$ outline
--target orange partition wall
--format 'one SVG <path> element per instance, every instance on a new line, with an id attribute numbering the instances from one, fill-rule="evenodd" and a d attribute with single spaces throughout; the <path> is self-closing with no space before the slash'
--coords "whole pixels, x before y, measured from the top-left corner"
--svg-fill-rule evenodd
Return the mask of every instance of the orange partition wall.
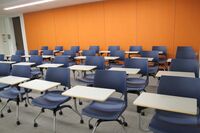
<path id="1" fill-rule="evenodd" d="M 73 45 L 80 45 L 82 49 L 87 49 L 91 45 L 99 45 L 102 49 L 106 49 L 110 45 L 120 45 L 122 50 L 128 50 L 130 45 L 139 45 L 143 46 L 144 50 L 151 50 L 152 45 L 163 45 L 167 46 L 169 52 L 169 56 L 175 56 L 176 47 L 182 45 L 188 45 L 193 47 L 197 51 L 199 51 L 200 39 L 200 18 L 199 14 L 200 10 L 200 0 L 105 0 L 105 1 L 80 5 L 60 8 L 24 14 L 25 26 L 28 45 L 28 49 L 38 49 L 43 45 L 48 45 L 52 50 L 57 45 L 63 45 L 67 50 Z"/>

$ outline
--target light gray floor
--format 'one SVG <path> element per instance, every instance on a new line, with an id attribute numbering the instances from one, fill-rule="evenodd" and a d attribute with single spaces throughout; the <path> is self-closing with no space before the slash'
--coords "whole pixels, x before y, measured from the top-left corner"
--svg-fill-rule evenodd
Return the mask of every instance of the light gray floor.
<path id="1" fill-rule="evenodd" d="M 15 110 L 15 102 L 10 104 L 12 111 L 9 115 L 5 109 L 4 114 L 5 118 L 0 118 L 0 133 L 53 133 L 52 127 L 53 125 L 53 116 L 51 111 L 47 111 L 43 114 L 41 116 L 38 120 L 38 122 L 39 126 L 37 128 L 33 127 L 33 120 L 34 118 L 40 110 L 39 108 L 33 106 L 25 107 L 24 108 L 24 103 L 20 103 L 20 117 L 21 125 L 19 126 L 16 125 Z M 80 119 L 75 113 L 70 110 L 66 108 L 67 109 L 63 109 L 64 115 L 60 116 L 61 115 L 57 115 L 57 133 L 89 133 L 93 132 L 88 128 L 88 118 L 84 117 L 85 124 L 81 124 L 79 123 Z M 138 115 L 136 112 L 136 107 L 132 104 L 134 100 L 137 96 L 135 95 L 129 94 L 128 97 L 129 102 L 128 103 L 128 107 L 124 114 L 125 118 L 129 125 L 130 126 L 126 127 L 126 133 L 144 133 L 138 129 Z M 96 133 L 124 133 L 124 131 L 118 123 L 114 122 L 105 122 L 107 123 L 102 123 L 98 128 Z M 146 128 L 153 115 L 154 111 L 150 109 L 148 109 L 145 117 L 143 117 L 143 126 Z M 157 79 L 155 79 L 151 77 L 150 79 L 150 83 L 146 90 L 149 92 L 155 92 L 157 87 Z M 88 101 L 84 101 L 83 105 L 79 106 L 79 110 L 85 106 L 90 102 Z M 80 84 L 72 78 L 72 85 Z M 4 101 L 0 103 L 0 108 L 5 103 L 5 99 Z M 35 96 L 40 95 L 35 93 L 31 93 L 31 95 Z M 73 105 L 73 101 L 71 101 L 67 104 Z M 95 121 L 94 119 L 93 124 Z"/>

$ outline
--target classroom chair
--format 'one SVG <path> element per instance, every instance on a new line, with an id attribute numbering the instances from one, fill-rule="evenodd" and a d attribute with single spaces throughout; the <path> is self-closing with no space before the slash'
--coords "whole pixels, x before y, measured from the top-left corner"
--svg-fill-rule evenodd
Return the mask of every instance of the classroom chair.
<path id="1" fill-rule="evenodd" d="M 29 54 L 32 55 L 38 55 L 38 50 L 30 50 Z"/>
<path id="2" fill-rule="evenodd" d="M 43 46 L 42 45 L 41 50 L 48 50 L 48 46 Z"/>
<path id="3" fill-rule="evenodd" d="M 55 46 L 55 50 L 59 51 L 63 51 L 63 46 Z"/>
<path id="4" fill-rule="evenodd" d="M 22 61 L 21 55 L 12 55 L 11 57 L 11 61 L 15 61 L 17 63 Z"/>
<path id="5" fill-rule="evenodd" d="M 121 94 L 123 96 L 119 97 L 112 97 L 108 98 L 105 102 L 100 102 L 94 101 L 83 109 L 82 112 L 82 114 L 88 117 L 90 117 L 89 124 L 89 128 L 91 129 L 93 128 L 93 133 L 95 133 L 96 130 L 99 125 L 103 122 L 117 121 L 118 123 L 124 127 L 125 126 L 127 126 L 127 124 L 123 116 L 122 115 L 125 110 L 127 107 L 127 100 L 126 81 L 126 74 L 125 72 L 113 71 L 97 70 L 95 74 L 94 81 L 94 87 L 106 88 L 115 89 L 117 93 Z M 94 129 L 93 127 L 94 126 L 90 123 L 92 119 L 97 119 Z"/>
<path id="6" fill-rule="evenodd" d="M 195 59 L 172 59 L 172 61 L 170 67 L 170 71 L 178 71 L 189 72 L 193 72 L 195 73 L 195 77 L 198 78 L 199 78 L 199 62 Z"/>
<path id="7" fill-rule="evenodd" d="M 142 50 L 142 46 L 130 46 L 129 49 L 129 51 L 139 51 L 139 54 Z"/>
<path id="8" fill-rule="evenodd" d="M 10 74 L 11 69 L 11 65 L 6 63 L 0 63 L 0 77 L 9 76 Z M 1 91 L 5 88 L 9 86 L 6 84 L 0 83 L 0 91 Z"/>
<path id="9" fill-rule="evenodd" d="M 78 53 L 80 50 L 80 46 L 71 46 L 71 49 L 69 50 L 75 51 L 73 52 Z"/>
<path id="10" fill-rule="evenodd" d="M 41 110 L 39 114 L 35 117 L 34 122 L 34 127 L 37 127 L 38 125 L 37 120 L 41 113 L 44 113 L 45 110 L 48 110 L 53 111 L 54 126 L 53 127 L 54 132 L 56 132 L 56 115 L 57 111 L 60 111 L 59 114 L 62 115 L 62 111 L 61 110 L 65 108 L 69 108 L 73 110 L 74 112 L 78 114 L 70 105 L 63 104 L 67 102 L 72 98 L 65 96 L 61 95 L 63 91 L 61 90 L 52 90 L 44 93 L 43 95 L 33 99 L 32 102 L 33 105 L 38 107 L 42 109 Z M 71 88 L 70 75 L 70 70 L 65 68 L 48 68 L 47 71 L 45 80 L 48 81 L 56 82 L 61 83 L 61 88 L 62 86 L 63 90 L 69 89 Z M 83 120 L 81 115 L 78 115 L 81 117 L 81 121 L 79 122 L 83 123 Z"/>
<path id="11" fill-rule="evenodd" d="M 109 46 L 108 49 L 108 51 L 116 51 L 120 50 L 120 46 Z"/>
<path id="12" fill-rule="evenodd" d="M 97 53 L 93 50 L 83 50 L 82 55 L 85 56 L 95 56 L 96 54 Z"/>
<path id="13" fill-rule="evenodd" d="M 36 66 L 43 64 L 43 61 L 42 56 L 35 55 L 31 55 L 30 59 L 30 63 L 31 62 L 35 63 L 35 66 L 34 64 L 35 68 L 31 68 L 31 73 L 34 78 L 38 78 L 41 77 L 42 73 L 40 69 L 38 68 L 36 68 Z"/>
<path id="14" fill-rule="evenodd" d="M 195 52 L 191 46 L 178 46 L 176 52 L 176 58 L 179 59 L 196 59 L 196 57 Z"/>
<path id="15" fill-rule="evenodd" d="M 62 67 L 66 67 L 64 68 L 69 67 L 68 57 L 63 55 L 64 56 L 55 56 L 55 57 L 52 63 L 64 64 L 63 65 Z"/>
<path id="16" fill-rule="evenodd" d="M 96 52 L 94 53 L 99 53 L 100 47 L 98 46 L 91 46 L 90 45 L 89 50 L 94 50 Z"/>
<path id="17" fill-rule="evenodd" d="M 110 56 L 115 56 L 120 58 L 114 61 L 110 61 L 109 66 L 110 67 L 122 67 L 124 64 L 125 56 L 125 52 L 121 50 L 116 50 L 118 51 L 112 51 L 110 52 Z"/>
<path id="18" fill-rule="evenodd" d="M 12 101 L 16 102 L 17 110 L 17 117 L 16 115 L 17 119 L 16 124 L 19 125 L 20 125 L 19 116 L 19 103 L 26 100 L 25 96 L 24 98 L 25 92 L 25 90 L 16 86 L 11 86 L 4 89 L 4 90 L 0 92 L 0 98 L 5 99 L 7 99 L 7 101 L 5 105 L 4 104 L 0 111 L 1 115 L 0 116 L 4 118 L 3 111 L 9 102 Z M 14 76 L 29 78 L 31 78 L 31 70 L 30 66 L 14 65 L 12 68 L 11 75 Z M 8 110 L 9 113 L 12 110 Z M 20 97 L 21 95 L 21 99 Z"/>
<path id="19" fill-rule="evenodd" d="M 151 61 L 148 67 L 148 71 L 149 75 L 155 77 L 156 73 L 157 74 L 159 67 L 159 52 L 157 51 L 142 51 L 141 54 L 142 57 L 146 57 L 153 58 L 153 61 Z"/>
<path id="20" fill-rule="evenodd" d="M 43 50 L 43 55 L 54 55 L 53 52 L 53 50 Z"/>
<path id="21" fill-rule="evenodd" d="M 66 56 L 70 56 L 69 59 L 69 66 L 75 65 L 76 63 L 74 59 L 75 56 L 76 58 L 76 53 L 72 50 L 65 50 L 63 53 L 64 57 L 66 54 Z"/>
<path id="22" fill-rule="evenodd" d="M 184 114 L 171 112 L 159 110 L 156 110 L 156 112 L 151 121 L 149 125 L 149 127 L 153 133 L 199 133 L 200 131 L 200 116 L 199 114 L 195 116 L 191 115 Z M 184 97 L 193 98 L 197 99 L 197 104 L 199 110 L 200 104 L 200 79 L 198 78 L 190 78 L 180 77 L 166 76 L 162 76 L 160 80 L 160 81 L 157 93 L 160 94 L 176 96 Z"/>
<path id="23" fill-rule="evenodd" d="M 0 54 L 0 61 L 4 61 L 4 54 Z"/>
<path id="24" fill-rule="evenodd" d="M 16 55 L 21 55 L 19 56 L 25 55 L 25 51 L 23 50 L 17 50 L 15 54 Z"/>

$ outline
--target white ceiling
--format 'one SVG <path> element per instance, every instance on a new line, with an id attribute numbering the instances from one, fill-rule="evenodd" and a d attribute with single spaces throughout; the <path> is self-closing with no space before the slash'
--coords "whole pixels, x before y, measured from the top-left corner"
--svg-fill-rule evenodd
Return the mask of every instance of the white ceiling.
<path id="1" fill-rule="evenodd" d="M 37 5 L 29 7 L 25 7 L 20 9 L 16 9 L 8 11 L 4 11 L 3 8 L 17 5 L 33 2 L 38 1 L 40 0 L 0 0 L 0 15 L 14 15 L 22 13 L 37 11 L 42 10 L 54 8 L 66 6 L 76 5 L 79 4 L 88 3 L 93 2 L 102 1 L 104 0 L 56 0 L 48 3 L 40 4 L 42 5 Z"/>

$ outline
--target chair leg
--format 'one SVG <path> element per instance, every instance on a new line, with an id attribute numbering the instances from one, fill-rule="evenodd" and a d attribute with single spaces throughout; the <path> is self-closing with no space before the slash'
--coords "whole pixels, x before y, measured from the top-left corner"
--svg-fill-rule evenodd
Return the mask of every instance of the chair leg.
<path id="1" fill-rule="evenodd" d="M 127 133 L 126 129 L 125 128 L 124 122 L 118 119 L 119 120 L 116 120 L 122 127 L 125 133 Z"/>
<path id="2" fill-rule="evenodd" d="M 34 118 L 34 127 L 38 127 L 37 119 L 39 118 L 39 117 L 44 111 L 42 108 L 38 115 Z"/>
<path id="3" fill-rule="evenodd" d="M 7 100 L 6 104 L 0 109 L 1 117 L 4 117 L 3 112 L 3 111 L 9 102 L 9 100 Z"/>
<path id="4" fill-rule="evenodd" d="M 92 132 L 92 133 L 96 133 L 95 132 L 97 128 L 100 124 L 101 122 L 102 121 L 98 120 L 97 121 L 95 124 L 95 126 Z"/>
<path id="5" fill-rule="evenodd" d="M 93 129 L 93 124 L 92 126 L 91 122 L 93 119 L 94 118 L 90 118 L 88 122 L 89 129 Z"/>
<path id="6" fill-rule="evenodd" d="M 53 132 L 56 133 L 56 111 L 53 111 Z"/>
<path id="7" fill-rule="evenodd" d="M 139 129 L 144 132 L 151 132 L 149 131 L 151 130 L 147 129 L 142 128 L 142 113 L 144 113 L 144 111 L 142 109 L 141 112 L 139 114 Z"/>
<path id="8" fill-rule="evenodd" d="M 124 126 L 127 127 L 128 125 L 128 124 L 125 119 L 125 117 L 121 115 L 122 121 Z"/>

